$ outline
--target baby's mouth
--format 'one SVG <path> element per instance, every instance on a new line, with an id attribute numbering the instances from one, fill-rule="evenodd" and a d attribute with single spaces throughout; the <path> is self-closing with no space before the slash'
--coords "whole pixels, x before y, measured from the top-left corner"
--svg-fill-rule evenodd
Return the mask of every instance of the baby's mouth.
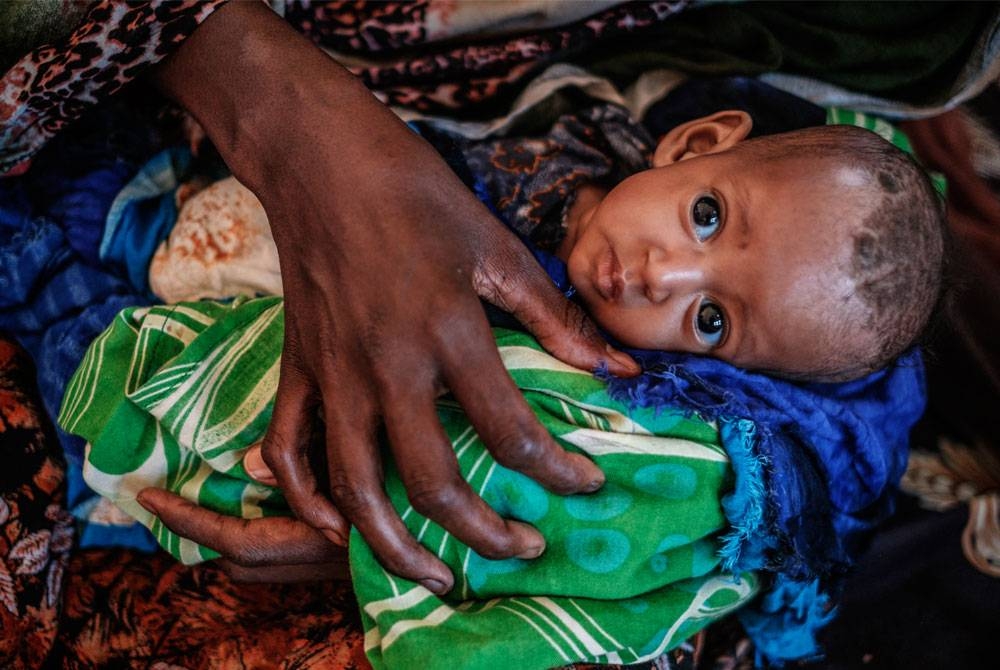
<path id="1" fill-rule="evenodd" d="M 609 245 L 606 252 L 598 262 L 596 276 L 595 287 L 600 295 L 607 301 L 616 301 L 621 298 L 624 290 L 624 281 L 622 268 L 613 248 Z"/>

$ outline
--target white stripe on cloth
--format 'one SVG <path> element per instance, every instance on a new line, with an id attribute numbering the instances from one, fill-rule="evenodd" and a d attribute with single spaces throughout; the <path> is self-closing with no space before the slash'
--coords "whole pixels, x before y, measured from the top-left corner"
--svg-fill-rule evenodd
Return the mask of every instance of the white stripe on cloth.
<path id="1" fill-rule="evenodd" d="M 566 654 L 559 644 L 550 636 L 537 624 L 526 615 L 516 610 L 512 607 L 504 605 L 499 605 L 498 608 L 512 613 L 525 621 L 560 655 L 563 660 L 568 662 L 572 660 L 570 656 Z"/>
<path id="2" fill-rule="evenodd" d="M 572 616 L 564 609 L 549 598 L 545 597 L 534 597 L 533 600 L 555 615 L 558 619 L 566 628 L 570 632 L 584 645 L 588 653 L 594 656 L 604 655 L 608 652 L 589 632 L 585 630 L 581 623 Z"/>
<path id="3" fill-rule="evenodd" d="M 703 445 L 682 439 L 647 435 L 615 433 L 582 428 L 560 436 L 560 438 L 578 447 L 585 452 L 593 456 L 621 453 L 629 453 L 662 456 L 672 456 L 726 463 L 730 460 L 723 451 L 707 448 Z"/>
<path id="4" fill-rule="evenodd" d="M 389 611 L 397 611 L 407 609 L 420 603 L 429 597 L 433 597 L 434 593 L 419 585 L 400 595 L 368 603 L 364 606 L 364 610 L 367 615 L 374 619 L 384 612 Z"/>
<path id="5" fill-rule="evenodd" d="M 573 641 L 567 633 L 567 631 L 562 628 L 539 608 L 525 601 L 524 599 L 511 597 L 508 601 L 513 605 L 517 605 L 523 608 L 535 616 L 537 620 L 547 625 L 561 637 L 569 646 L 576 658 L 582 658 L 582 651 Z"/>
<path id="6" fill-rule="evenodd" d="M 399 621 L 392 625 L 389 630 L 383 637 L 381 643 L 381 647 L 383 651 L 387 650 L 400 636 L 412 630 L 422 628 L 431 627 L 439 625 L 452 616 L 457 611 L 453 608 L 446 605 L 442 605 L 434 610 L 423 619 L 419 620 L 409 620 Z"/>

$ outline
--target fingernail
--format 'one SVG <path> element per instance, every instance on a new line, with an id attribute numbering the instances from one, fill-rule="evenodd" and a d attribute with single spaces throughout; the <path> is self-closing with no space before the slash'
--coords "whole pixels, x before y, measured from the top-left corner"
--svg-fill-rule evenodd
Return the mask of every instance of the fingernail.
<path id="1" fill-rule="evenodd" d="M 608 356 L 621 366 L 632 372 L 637 372 L 639 367 L 636 361 L 626 354 L 613 349 L 609 345 L 608 350 Z"/>
<path id="2" fill-rule="evenodd" d="M 326 529 L 325 534 L 330 541 L 339 546 L 346 547 L 347 545 L 347 541 L 343 534 L 336 530 L 330 529 Z"/>
<path id="3" fill-rule="evenodd" d="M 596 491 L 600 489 L 604 483 L 604 479 L 594 479 L 584 487 L 583 492 L 587 493 L 591 493 Z"/>
<path id="4" fill-rule="evenodd" d="M 272 474 L 269 468 L 250 465 L 245 464 L 245 468 L 249 476 L 258 482 L 274 480 Z"/>
<path id="5" fill-rule="evenodd" d="M 145 509 L 150 512 L 156 515 L 159 514 L 158 510 L 152 502 L 147 496 L 144 491 L 140 491 L 136 497 L 137 502 Z"/>
<path id="6" fill-rule="evenodd" d="M 541 545 L 530 547 L 523 552 L 517 556 L 517 558 L 530 560 L 539 557 L 543 553 L 545 549 L 545 545 L 541 543 Z"/>
<path id="7" fill-rule="evenodd" d="M 427 589 L 437 595 L 444 595 L 448 590 L 445 585 L 445 584 L 438 580 L 431 578 L 427 578 L 419 581 L 419 583 Z"/>
<path id="8" fill-rule="evenodd" d="M 244 468 L 249 476 L 255 479 L 259 479 L 263 476 L 263 472 L 260 468 L 245 461 L 244 464 Z"/>

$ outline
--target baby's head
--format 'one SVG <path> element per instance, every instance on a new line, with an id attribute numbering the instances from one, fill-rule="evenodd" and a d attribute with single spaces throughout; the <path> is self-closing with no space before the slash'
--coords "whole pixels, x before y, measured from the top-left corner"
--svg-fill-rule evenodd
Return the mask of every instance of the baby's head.
<path id="1" fill-rule="evenodd" d="M 656 149 L 653 168 L 627 178 L 602 197 L 581 201 L 571 212 L 567 241 L 561 249 L 573 283 L 594 319 L 625 345 L 642 348 L 703 353 L 749 368 L 796 379 L 834 382 L 855 378 L 886 365 L 916 340 L 927 323 L 940 293 L 944 248 L 943 209 L 925 173 L 911 158 L 872 132 L 849 126 L 820 127 L 747 140 L 751 122 L 745 112 L 727 111 L 687 123 L 667 133 Z"/>

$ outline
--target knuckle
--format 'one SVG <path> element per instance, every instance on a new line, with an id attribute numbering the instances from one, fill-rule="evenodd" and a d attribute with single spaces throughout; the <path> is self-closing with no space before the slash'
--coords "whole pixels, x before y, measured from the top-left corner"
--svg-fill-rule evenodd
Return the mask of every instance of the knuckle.
<path id="1" fill-rule="evenodd" d="M 375 495 L 366 488 L 355 483 L 340 479 L 330 481 L 330 495 L 337 508 L 347 517 L 353 519 L 358 515 L 366 511 L 371 511 L 375 504 Z"/>
<path id="2" fill-rule="evenodd" d="M 409 378 L 406 374 L 394 364 L 374 366 L 370 372 L 373 383 L 379 395 L 388 406 L 392 406 L 397 402 L 404 402 L 410 388 L 408 384 L 401 383 L 401 378 Z"/>
<path id="3" fill-rule="evenodd" d="M 473 548 L 478 554 L 487 559 L 492 560 L 500 560 L 509 558 L 515 554 L 516 549 L 512 540 L 507 534 L 491 534 L 480 542 Z"/>
<path id="4" fill-rule="evenodd" d="M 285 434 L 272 428 L 267 434 L 261 446 L 261 457 L 265 464 L 274 471 L 280 468 L 283 463 L 283 456 L 291 446 L 291 442 Z"/>
<path id="5" fill-rule="evenodd" d="M 473 286 L 476 294 L 504 310 L 510 312 L 515 311 L 516 285 L 512 274 L 504 264 L 490 264 L 479 269 L 473 276 Z"/>
<path id="6" fill-rule="evenodd" d="M 295 464 L 301 452 L 300 448 L 283 435 L 276 434 L 264 441 L 261 447 L 260 454 L 261 459 L 274 476 L 280 481 L 283 476 L 287 477 L 295 468 Z"/>
<path id="7" fill-rule="evenodd" d="M 429 518 L 437 518 L 457 508 L 461 500 L 461 496 L 458 483 L 453 479 L 444 481 L 427 479 L 414 482 L 407 487 L 408 497 L 414 509 L 422 515 Z"/>
<path id="8" fill-rule="evenodd" d="M 456 338 L 460 336 L 465 337 L 469 330 L 468 324 L 460 323 L 463 315 L 456 312 L 453 305 L 450 313 L 453 319 L 441 319 L 431 315 L 425 320 L 422 326 L 422 331 L 429 340 L 432 346 L 438 351 L 447 351 L 449 347 L 453 346 Z M 449 312 L 440 311 L 436 314 L 441 314 Z"/>
<path id="9" fill-rule="evenodd" d="M 532 431 L 521 429 L 523 430 L 508 430 L 501 434 L 499 438 L 493 441 L 491 445 L 491 450 L 498 462 L 503 466 L 517 470 L 537 464 L 546 451 L 544 443 Z"/>
<path id="10" fill-rule="evenodd" d="M 430 397 L 436 383 L 436 373 L 435 368 L 427 364 L 428 353 L 411 342 L 405 347 L 383 358 L 384 364 L 373 366 L 370 373 L 375 388 L 382 402 L 388 407 L 400 407 L 411 406 L 421 396 Z M 428 331 L 423 329 L 422 334 L 426 335 Z"/>

